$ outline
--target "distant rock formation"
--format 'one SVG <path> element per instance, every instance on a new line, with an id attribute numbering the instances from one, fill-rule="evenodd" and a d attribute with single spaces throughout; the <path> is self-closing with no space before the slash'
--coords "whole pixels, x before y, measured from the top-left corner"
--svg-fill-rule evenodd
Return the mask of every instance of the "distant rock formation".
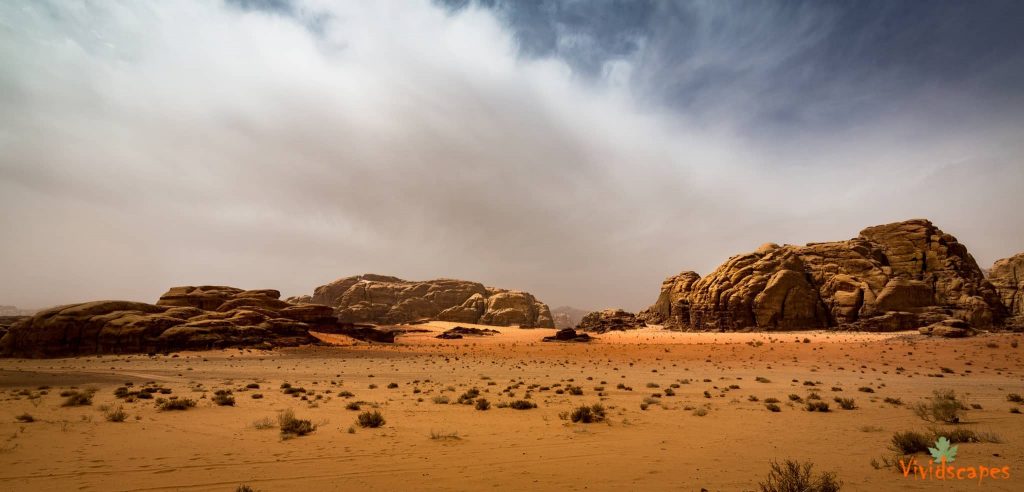
<path id="1" fill-rule="evenodd" d="M 1007 326 L 1017 329 L 1024 329 L 1024 253 L 1019 253 L 1011 257 L 996 261 L 989 272 L 989 279 L 996 289 L 1000 300 L 1007 312 Z"/>
<path id="2" fill-rule="evenodd" d="M 584 316 L 577 327 L 577 329 L 587 332 L 604 333 L 610 331 L 622 331 L 640 328 L 645 326 L 645 321 L 639 319 L 632 313 L 619 309 L 607 309 L 605 310 L 592 312 Z"/>
<path id="3" fill-rule="evenodd" d="M 338 318 L 341 322 L 395 324 L 415 322 L 424 319 L 499 326 L 542 327 L 549 328 L 554 326 L 549 308 L 529 293 L 488 287 L 476 282 L 450 279 L 441 279 L 426 281 L 408 281 L 395 277 L 369 274 L 340 279 L 316 288 L 312 296 L 304 296 L 288 299 L 294 302 L 309 302 L 334 306 Z"/>
<path id="4" fill-rule="evenodd" d="M 0 305 L 0 317 L 6 317 L 29 316 L 36 312 L 32 310 L 20 309 L 18 307 L 9 305 Z"/>
<path id="5" fill-rule="evenodd" d="M 1008 314 L 994 285 L 988 281 L 964 245 L 926 220 L 918 219 L 866 228 L 858 237 L 845 241 L 808 244 L 804 246 L 765 244 L 752 253 L 734 256 L 703 279 L 693 272 L 685 272 L 665 279 L 657 302 L 637 316 L 643 320 L 676 329 L 701 330 L 792 330 L 831 328 L 872 331 L 911 330 L 948 320 L 961 320 L 974 328 L 1002 327 Z"/>
<path id="6" fill-rule="evenodd" d="M 0 341 L 0 356 L 45 357 L 105 353 L 161 352 L 183 350 L 199 350 L 232 347 L 254 347 L 267 348 L 314 343 L 318 341 L 309 334 L 310 329 L 341 334 L 353 326 L 340 326 L 331 307 L 313 304 L 297 305 L 280 300 L 277 290 L 247 290 L 221 286 L 173 287 L 154 304 L 125 301 L 97 301 L 61 306 L 47 309 L 14 323 Z"/>
<path id="7" fill-rule="evenodd" d="M 591 311 L 574 308 L 569 306 L 561 306 L 551 310 L 552 315 L 555 328 L 563 329 L 564 328 L 573 328 L 579 324 L 583 317 Z"/>

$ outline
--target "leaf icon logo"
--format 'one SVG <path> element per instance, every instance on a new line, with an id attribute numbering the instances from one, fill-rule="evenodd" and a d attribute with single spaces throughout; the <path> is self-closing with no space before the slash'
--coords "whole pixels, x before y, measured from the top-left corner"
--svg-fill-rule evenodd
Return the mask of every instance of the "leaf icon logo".
<path id="1" fill-rule="evenodd" d="M 944 458 L 947 463 L 954 462 L 957 452 L 957 446 L 950 446 L 950 441 L 945 437 L 939 437 L 934 448 L 930 447 L 928 449 L 929 452 L 934 459 L 934 463 L 942 463 Z"/>

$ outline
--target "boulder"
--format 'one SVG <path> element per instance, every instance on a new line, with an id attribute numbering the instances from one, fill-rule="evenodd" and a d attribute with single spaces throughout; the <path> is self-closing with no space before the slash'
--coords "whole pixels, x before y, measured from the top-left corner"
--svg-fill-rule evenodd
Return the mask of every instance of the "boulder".
<path id="1" fill-rule="evenodd" d="M 1007 314 L 1006 299 L 1018 295 L 1019 287 L 1005 287 L 998 291 L 985 277 L 973 258 L 956 238 L 941 231 L 927 220 L 916 219 L 864 229 L 858 237 L 845 241 L 807 244 L 803 246 L 766 244 L 751 253 L 734 256 L 703 279 L 693 272 L 685 272 L 664 280 L 657 302 L 639 315 L 642 320 L 672 328 L 694 330 L 791 330 L 833 328 L 887 331 L 916 329 L 946 318 L 962 319 L 974 328 L 1004 327 Z M 1014 284 L 1012 267 L 1000 266 L 1000 285 Z"/>
<path id="2" fill-rule="evenodd" d="M 548 342 L 590 342 L 595 338 L 584 332 L 577 332 L 571 328 L 566 328 L 558 331 L 552 336 L 544 337 L 541 341 Z"/>
<path id="3" fill-rule="evenodd" d="M 480 283 L 450 279 L 439 279 L 427 281 L 408 281 L 395 277 L 369 274 L 340 279 L 316 288 L 308 301 L 333 307 L 338 318 L 342 322 L 359 323 L 406 324 L 426 319 L 500 326 L 554 327 L 549 308 L 529 293 L 486 287 Z"/>
<path id="4" fill-rule="evenodd" d="M 610 331 L 621 331 L 639 328 L 645 326 L 645 322 L 639 319 L 632 313 L 619 309 L 607 309 L 605 310 L 592 312 L 584 317 L 576 328 L 586 332 L 604 333 Z"/>
<path id="5" fill-rule="evenodd" d="M 969 324 L 962 320 L 954 319 L 948 319 L 919 328 L 919 332 L 925 335 L 946 338 L 961 338 L 974 335 L 977 332 L 971 328 Z"/>

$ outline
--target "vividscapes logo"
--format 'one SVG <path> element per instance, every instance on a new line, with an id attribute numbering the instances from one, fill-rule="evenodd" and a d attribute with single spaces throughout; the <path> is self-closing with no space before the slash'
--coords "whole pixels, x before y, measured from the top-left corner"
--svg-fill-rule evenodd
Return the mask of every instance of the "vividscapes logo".
<path id="1" fill-rule="evenodd" d="M 904 477 L 908 478 L 913 477 L 920 480 L 977 480 L 980 485 L 985 479 L 996 480 L 1008 480 L 1010 476 L 1010 466 L 992 467 L 982 465 L 974 466 L 967 466 L 951 465 L 957 458 L 957 446 L 952 446 L 950 441 L 945 437 L 939 437 L 934 446 L 927 448 L 933 460 L 928 462 L 927 467 L 917 462 L 912 456 L 909 461 L 899 460 L 899 464 Z"/>

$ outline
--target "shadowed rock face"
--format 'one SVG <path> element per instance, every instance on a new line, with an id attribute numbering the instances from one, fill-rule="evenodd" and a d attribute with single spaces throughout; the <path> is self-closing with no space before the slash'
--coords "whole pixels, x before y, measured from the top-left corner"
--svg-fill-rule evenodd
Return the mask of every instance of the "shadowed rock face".
<path id="1" fill-rule="evenodd" d="M 961 319 L 974 328 L 1002 327 L 1006 316 L 1006 310 L 995 287 L 987 281 L 974 259 L 954 237 L 943 232 L 926 220 L 908 221 L 866 228 L 858 237 L 845 241 L 809 244 L 804 246 L 766 244 L 751 253 L 735 256 L 704 278 L 690 271 L 665 279 L 657 302 L 639 315 L 641 319 L 679 329 L 708 330 L 789 330 L 830 328 L 882 331 L 909 330 L 951 319 Z"/>
<path id="2" fill-rule="evenodd" d="M 280 294 L 273 290 L 246 290 L 221 286 L 173 287 L 154 304 L 124 301 L 98 301 L 61 306 L 45 310 L 12 325 L 0 341 L 0 354 L 7 356 L 42 357 L 103 353 L 159 352 L 177 350 L 198 350 L 231 347 L 259 347 L 266 348 L 297 345 L 317 342 L 309 333 L 310 329 L 337 332 L 338 325 L 331 307 L 311 304 L 296 305 L 278 299 Z"/>
<path id="3" fill-rule="evenodd" d="M 989 280 L 995 286 L 1001 302 L 1007 311 L 1007 325 L 1019 329 L 1024 329 L 1024 253 L 1020 253 L 1009 258 L 999 260 L 995 262 L 989 273 Z"/>
<path id="4" fill-rule="evenodd" d="M 362 322 L 395 324 L 412 322 L 423 319 L 501 326 L 518 325 L 522 327 L 553 327 L 553 321 L 548 307 L 528 293 L 487 287 L 479 283 L 452 279 L 440 279 L 420 282 L 403 280 L 395 277 L 367 274 L 344 278 L 316 288 L 313 295 L 288 299 L 297 302 L 311 302 L 333 306 L 340 321 L 356 323 Z"/>

